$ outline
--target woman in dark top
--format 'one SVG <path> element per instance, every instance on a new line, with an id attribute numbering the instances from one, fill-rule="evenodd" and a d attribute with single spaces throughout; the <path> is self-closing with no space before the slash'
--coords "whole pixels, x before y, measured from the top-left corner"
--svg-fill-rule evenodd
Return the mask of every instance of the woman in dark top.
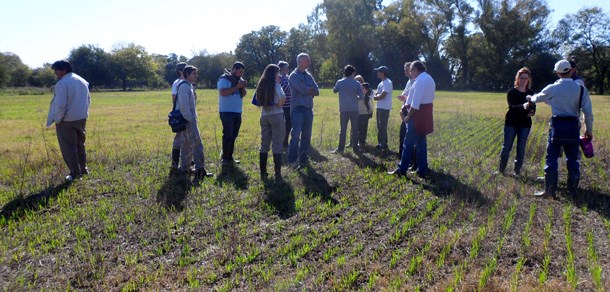
<path id="1" fill-rule="evenodd" d="M 526 66 L 517 72 L 514 83 L 514 88 L 509 89 L 507 93 L 508 111 L 505 118 L 504 135 L 504 142 L 500 157 L 500 163 L 498 173 L 504 174 L 504 172 L 508 162 L 509 156 L 515 137 L 517 137 L 517 143 L 514 170 L 514 176 L 519 176 L 523 162 L 525 153 L 525 149 L 532 122 L 531 118 L 535 113 L 535 104 L 529 103 L 529 109 L 526 109 L 527 100 L 525 96 L 535 94 L 531 89 L 532 80 L 530 71 Z"/>

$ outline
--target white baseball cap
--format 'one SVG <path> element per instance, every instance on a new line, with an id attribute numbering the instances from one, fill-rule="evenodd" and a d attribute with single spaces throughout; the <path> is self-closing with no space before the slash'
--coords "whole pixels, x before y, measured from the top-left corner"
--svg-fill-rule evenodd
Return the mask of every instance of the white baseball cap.
<path id="1" fill-rule="evenodd" d="M 569 61 L 565 60 L 561 60 L 554 64 L 554 72 L 559 73 L 565 73 L 569 72 L 572 68 L 572 67 Z"/>

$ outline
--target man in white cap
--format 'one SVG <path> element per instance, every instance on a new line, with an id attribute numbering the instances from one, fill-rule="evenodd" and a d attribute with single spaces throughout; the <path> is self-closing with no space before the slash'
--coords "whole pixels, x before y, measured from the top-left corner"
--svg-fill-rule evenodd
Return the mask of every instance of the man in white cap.
<path id="1" fill-rule="evenodd" d="M 576 192 L 580 178 L 579 152 L 579 144 L 580 127 L 579 116 L 581 109 L 585 116 L 586 129 L 584 134 L 586 138 L 592 139 L 593 117 L 591 100 L 587 89 L 573 81 L 571 77 L 572 65 L 566 60 L 560 60 L 555 64 L 554 69 L 560 80 L 546 87 L 539 93 L 532 96 L 527 96 L 527 100 L 533 102 L 544 102 L 551 106 L 552 115 L 547 146 L 545 173 L 545 191 L 535 192 L 535 196 L 551 196 L 555 199 L 558 180 L 558 158 L 562 146 L 567 158 L 568 180 L 568 190 L 572 195 Z M 525 103 L 523 107 L 528 108 L 529 103 Z"/>

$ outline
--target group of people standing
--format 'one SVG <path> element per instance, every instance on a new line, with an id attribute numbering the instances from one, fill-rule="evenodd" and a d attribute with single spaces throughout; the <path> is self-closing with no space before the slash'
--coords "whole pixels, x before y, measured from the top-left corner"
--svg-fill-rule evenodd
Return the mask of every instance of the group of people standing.
<path id="1" fill-rule="evenodd" d="M 312 131 L 313 115 L 313 97 L 319 95 L 319 88 L 313 77 L 307 70 L 310 64 L 310 58 L 306 53 L 297 55 L 297 68 L 289 74 L 288 62 L 281 61 L 278 65 L 270 64 L 266 67 L 257 85 L 252 103 L 260 107 L 261 142 L 259 156 L 259 165 L 262 178 L 267 176 L 267 163 L 269 150 L 273 152 L 275 177 L 280 178 L 283 153 L 288 151 L 288 162 L 296 168 L 307 163 Z M 188 122 L 187 130 L 176 133 L 172 151 L 172 166 L 186 173 L 194 173 L 196 178 L 200 179 L 213 175 L 205 170 L 202 140 L 197 127 L 194 86 L 197 76 L 197 68 L 180 62 L 175 69 L 179 77 L 174 83 L 172 91 L 176 109 L 180 111 Z M 242 121 L 243 99 L 247 95 L 246 82 L 242 77 L 246 67 L 240 62 L 235 62 L 230 70 L 226 70 L 219 78 L 217 83 L 220 119 L 222 123 L 222 147 L 221 162 L 224 169 L 239 163 L 234 157 L 235 142 L 238 136 Z M 189 86 L 179 86 L 187 82 Z M 291 133 L 290 142 L 287 136 Z"/>
<path id="2" fill-rule="evenodd" d="M 582 81 L 574 77 L 576 67 L 565 59 L 555 63 L 554 71 L 560 79 L 536 94 L 531 90 L 532 74 L 528 68 L 521 68 L 515 76 L 514 85 L 507 93 L 508 110 L 506 114 L 503 145 L 497 174 L 505 172 L 513 142 L 517 139 L 514 175 L 519 176 L 523 165 L 527 140 L 532 123 L 531 118 L 536 112 L 535 102 L 545 102 L 551 106 L 552 115 L 547 146 L 545 173 L 545 190 L 535 195 L 555 197 L 558 177 L 558 160 L 564 152 L 567 159 L 569 192 L 575 192 L 580 179 L 580 160 L 579 139 L 592 139 L 593 119 L 591 99 Z M 252 103 L 260 108 L 261 143 L 259 153 L 260 176 L 266 180 L 268 152 L 273 152 L 275 178 L 281 178 L 282 154 L 287 151 L 287 159 L 290 166 L 296 169 L 308 164 L 313 122 L 313 99 L 320 94 L 316 81 L 308 71 L 311 61 L 308 54 L 302 53 L 296 57 L 297 66 L 290 74 L 288 63 L 268 64 L 258 82 Z M 388 150 L 387 128 L 392 106 L 392 83 L 388 76 L 388 68 L 384 66 L 375 69 L 380 82 L 376 91 L 357 74 L 355 66 L 347 65 L 343 71 L 344 77 L 336 82 L 333 90 L 339 96 L 340 127 L 339 144 L 334 153 L 343 153 L 346 146 L 347 124 L 351 124 L 351 147 L 358 156 L 366 145 L 368 121 L 373 116 L 373 100 L 376 101 L 377 147 L 382 153 Z M 86 163 L 86 123 L 90 101 L 89 83 L 73 72 L 69 61 L 58 61 L 51 65 L 58 79 L 47 119 L 47 126 L 55 125 L 62 156 L 70 171 L 65 180 L 71 181 L 89 173 Z M 435 96 L 435 82 L 421 61 L 405 62 L 404 71 L 409 80 L 398 99 L 403 103 L 399 114 L 401 120 L 399 154 L 400 162 L 390 175 L 405 176 L 409 169 L 422 178 L 429 173 L 427 158 L 427 135 L 433 132 L 433 103 Z M 181 112 L 187 123 L 186 129 L 175 134 L 172 149 L 172 166 L 199 179 L 213 175 L 205 170 L 204 148 L 197 121 L 195 84 L 197 80 L 197 68 L 180 62 L 176 67 L 178 77 L 172 86 L 173 108 Z M 247 83 L 242 77 L 246 67 L 240 62 L 235 62 L 230 70 L 226 70 L 217 81 L 220 119 L 223 127 L 221 160 L 223 167 L 240 163 L 233 156 L 242 121 L 243 99 L 247 93 Z M 580 111 L 584 113 L 585 135 L 580 138 Z"/>

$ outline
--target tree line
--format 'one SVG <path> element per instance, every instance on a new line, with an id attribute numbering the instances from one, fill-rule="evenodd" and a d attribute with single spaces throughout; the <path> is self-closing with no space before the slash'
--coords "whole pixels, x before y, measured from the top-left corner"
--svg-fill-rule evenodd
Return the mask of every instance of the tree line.
<path id="1" fill-rule="evenodd" d="M 215 88 L 219 75 L 237 59 L 246 64 L 246 78 L 253 86 L 267 64 L 285 60 L 294 68 L 296 55 L 301 52 L 308 52 L 313 61 L 311 68 L 321 86 L 331 86 L 339 78 L 344 64 L 352 64 L 366 80 L 374 80 L 373 68 L 382 64 L 390 68 L 390 77 L 398 89 L 407 82 L 402 69 L 405 61 L 423 60 L 440 89 L 504 91 L 513 86 L 514 72 L 527 65 L 534 74 L 534 89 L 538 90 L 557 79 L 550 68 L 562 57 L 575 60 L 586 84 L 592 92 L 603 94 L 610 85 L 610 16 L 599 7 L 584 8 L 564 16 L 553 29 L 549 28 L 549 8 L 544 0 L 401 0 L 383 7 L 382 0 L 324 0 L 312 10 L 306 23 L 284 32 L 276 25 L 266 26 L 242 36 L 234 51 L 212 54 L 204 50 L 189 58 L 175 54 L 150 54 L 141 46 L 134 44 L 121 45 L 108 52 L 95 45 L 83 45 L 71 51 L 68 58 L 76 72 L 88 80 L 93 88 L 167 88 L 175 78 L 174 67 L 178 62 L 185 61 L 199 68 L 200 85 L 207 88 Z M 55 81 L 49 63 L 40 68 L 31 69 L 22 63 L 18 56 L 10 53 L 0 53 L 0 87 L 13 86 L 51 86 Z"/>

